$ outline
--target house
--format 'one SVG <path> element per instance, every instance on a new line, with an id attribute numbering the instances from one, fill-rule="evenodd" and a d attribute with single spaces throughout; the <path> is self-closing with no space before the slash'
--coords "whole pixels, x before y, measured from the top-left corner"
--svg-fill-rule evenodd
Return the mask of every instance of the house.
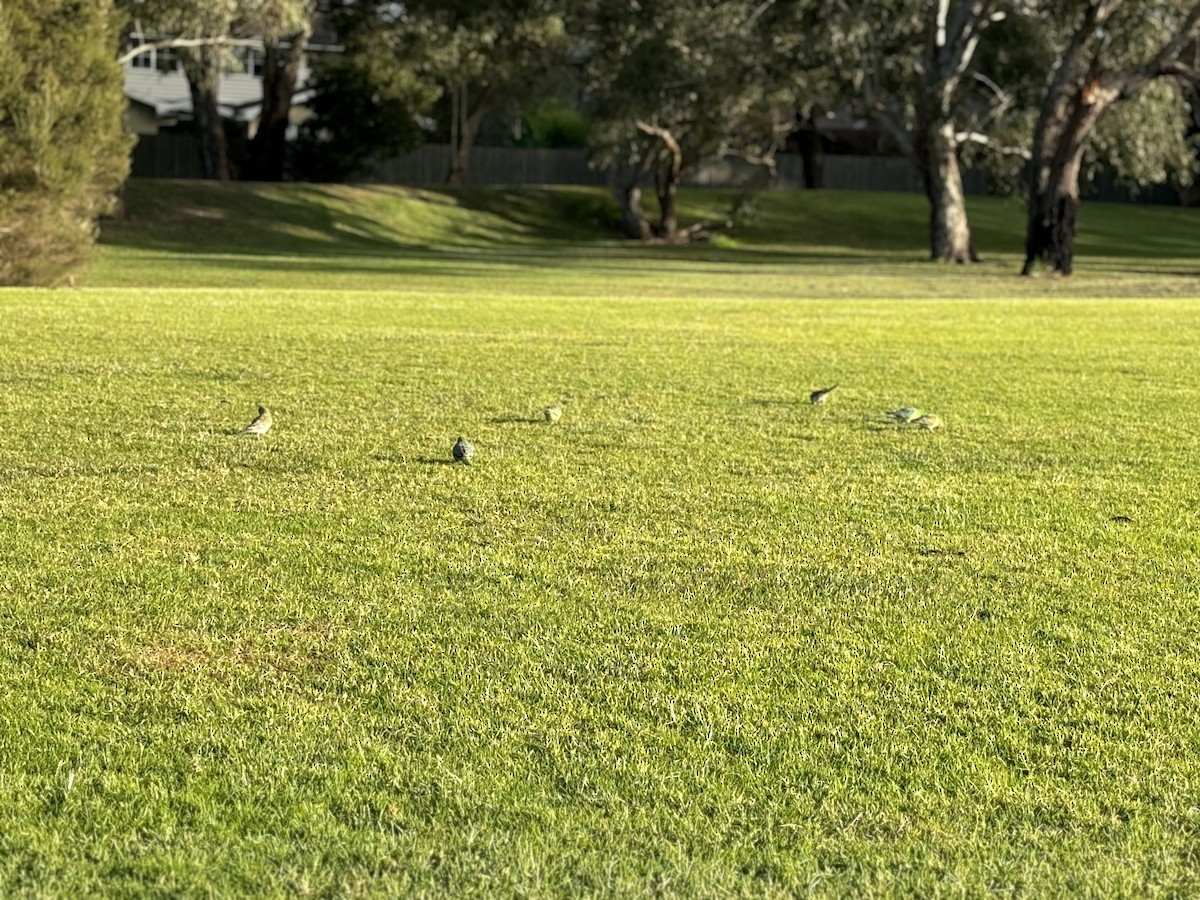
<path id="1" fill-rule="evenodd" d="M 140 136 L 133 155 L 132 175 L 163 177 L 198 177 L 191 127 L 193 118 L 191 94 L 178 47 L 151 47 L 132 56 L 124 63 L 124 92 L 128 102 L 124 118 L 126 129 Z M 226 63 L 219 80 L 217 96 L 220 115 L 248 138 L 254 135 L 262 109 L 263 45 L 260 39 L 247 39 L 228 49 Z M 341 50 L 336 41 L 336 34 L 322 19 L 318 21 L 302 62 L 290 116 L 289 138 L 294 136 L 296 127 L 307 115 L 305 104 L 311 95 L 305 88 L 311 72 L 308 61 L 312 54 Z M 135 35 L 134 46 L 159 42 L 158 37 Z"/>

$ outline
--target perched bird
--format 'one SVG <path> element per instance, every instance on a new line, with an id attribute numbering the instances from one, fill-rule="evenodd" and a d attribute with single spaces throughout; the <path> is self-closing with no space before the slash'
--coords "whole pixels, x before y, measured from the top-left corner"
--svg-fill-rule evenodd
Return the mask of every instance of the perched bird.
<path id="1" fill-rule="evenodd" d="M 547 424 L 553 424 L 557 422 L 561 419 L 563 412 L 561 408 L 557 406 L 547 406 L 543 412 L 544 418 Z"/>
<path id="2" fill-rule="evenodd" d="M 933 430 L 939 428 L 943 424 L 940 416 L 935 413 L 925 413 L 911 422 L 911 425 L 920 427 L 929 430 Z"/>
<path id="3" fill-rule="evenodd" d="M 455 461 L 460 462 L 466 465 L 470 464 L 474 454 L 474 448 L 472 444 L 463 437 L 459 436 L 452 449 L 452 455 Z"/>
<path id="4" fill-rule="evenodd" d="M 260 405 L 258 408 L 258 414 L 255 419 L 238 434 L 243 435 L 251 434 L 259 436 L 265 435 L 271 428 L 273 424 L 273 418 L 271 412 L 265 407 Z"/>
<path id="5" fill-rule="evenodd" d="M 815 390 L 810 395 L 810 403 L 815 405 L 819 404 L 823 404 L 827 401 L 829 396 L 839 385 L 835 384 L 827 388 Z"/>
<path id="6" fill-rule="evenodd" d="M 915 407 L 905 407 L 903 408 L 887 412 L 884 414 L 905 423 L 910 423 L 919 418 L 925 415 L 924 411 Z"/>

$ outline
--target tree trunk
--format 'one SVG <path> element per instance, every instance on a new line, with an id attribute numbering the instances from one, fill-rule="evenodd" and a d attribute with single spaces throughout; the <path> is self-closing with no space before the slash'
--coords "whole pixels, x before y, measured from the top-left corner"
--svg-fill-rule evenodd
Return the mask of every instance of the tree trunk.
<path id="1" fill-rule="evenodd" d="M 447 185 L 454 187 L 463 187 L 467 182 L 470 154 L 485 114 L 490 109 L 495 93 L 495 87 L 490 81 L 468 109 L 467 86 L 465 82 L 454 88 L 459 94 L 453 98 L 452 108 L 457 114 L 459 121 L 452 126 L 451 167 L 447 177 Z"/>
<path id="2" fill-rule="evenodd" d="M 678 239 L 679 234 L 677 204 L 677 197 L 680 175 L 678 165 L 670 164 L 658 169 L 656 173 L 656 191 L 660 208 L 659 236 L 665 241 L 674 242 Z"/>
<path id="3" fill-rule="evenodd" d="M 658 163 L 655 170 L 656 191 L 660 208 L 659 237 L 669 242 L 677 241 L 679 237 L 677 206 L 677 195 L 683 169 L 683 152 L 678 142 L 668 129 L 638 119 L 635 124 L 638 130 L 657 139 L 662 146 L 649 155 L 653 158 L 657 157 Z"/>
<path id="4" fill-rule="evenodd" d="M 618 187 L 614 190 L 622 213 L 622 225 L 626 235 L 632 239 L 643 241 L 648 241 L 652 236 L 652 230 L 644 212 L 641 199 L 642 195 L 642 188 L 635 182 Z"/>
<path id="5" fill-rule="evenodd" d="M 805 189 L 818 189 L 824 187 L 824 155 L 819 131 L 815 121 L 810 117 L 797 114 L 797 126 L 787 137 L 787 149 L 801 155 L 803 180 Z"/>
<path id="6" fill-rule="evenodd" d="M 940 122 L 926 129 L 914 146 L 918 166 L 930 206 L 930 258 L 935 261 L 961 263 L 979 261 L 973 246 L 966 207 L 965 193 L 957 157 L 957 146 L 952 122 Z"/>
<path id="7" fill-rule="evenodd" d="M 192 103 L 194 124 L 196 129 L 202 176 L 207 179 L 230 180 L 231 176 L 224 124 L 220 115 L 217 97 L 222 54 L 221 47 L 204 45 L 181 54 L 184 72 L 188 82 Z"/>
<path id="8" fill-rule="evenodd" d="M 1116 103 L 1134 99 L 1153 79 L 1186 76 L 1193 74 L 1179 59 L 1185 47 L 1200 37 L 1200 2 L 1195 3 L 1148 61 L 1119 71 L 1105 67 L 1106 23 L 1119 4 L 1090 2 L 1085 8 L 1081 21 L 1061 56 L 1044 95 L 1032 141 L 1025 263 L 1021 274 L 1030 275 L 1038 261 L 1064 275 L 1071 275 L 1079 204 L 1079 174 L 1085 145 L 1104 114 Z"/>
<path id="9" fill-rule="evenodd" d="M 1021 274 L 1030 276 L 1038 262 L 1063 275 L 1072 274 L 1077 215 L 1080 204 L 1079 178 L 1085 145 L 1102 116 L 1121 95 L 1121 87 L 1102 84 L 1098 72 L 1092 72 L 1082 86 L 1072 88 L 1044 107 L 1035 131 L 1027 220 L 1026 255 Z"/>
<path id="10" fill-rule="evenodd" d="M 1022 271 L 1022 275 L 1031 275 L 1036 262 L 1040 262 L 1053 271 L 1069 276 L 1073 270 L 1073 256 L 1078 208 L 1080 204 L 1077 189 L 1065 184 L 1059 184 L 1047 195 L 1040 195 L 1030 199 L 1030 213 L 1027 227 L 1026 258 Z"/>
<path id="11" fill-rule="evenodd" d="M 284 173 L 287 131 L 292 102 L 305 50 L 312 33 L 312 24 L 310 19 L 301 31 L 293 37 L 287 50 L 277 42 L 264 44 L 263 97 L 258 127 L 249 147 L 248 177 L 253 180 L 268 181 L 282 181 Z"/>

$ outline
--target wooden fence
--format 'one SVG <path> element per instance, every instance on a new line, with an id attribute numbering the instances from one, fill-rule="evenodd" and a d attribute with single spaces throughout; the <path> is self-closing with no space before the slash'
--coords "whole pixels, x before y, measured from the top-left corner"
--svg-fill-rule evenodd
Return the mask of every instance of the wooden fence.
<path id="1" fill-rule="evenodd" d="M 605 185 L 606 175 L 590 166 L 583 149 L 545 149 L 477 146 L 471 153 L 468 180 L 469 185 Z M 917 173 L 908 160 L 883 157 L 827 155 L 822 158 L 822 187 L 832 190 L 920 192 L 922 188 Z M 199 178 L 200 172 L 194 138 L 188 135 L 164 134 L 141 137 L 132 154 L 133 177 L 176 178 Z M 360 181 L 367 183 L 426 185 L 443 184 L 450 167 L 449 145 L 428 144 L 405 156 L 380 163 Z M 737 158 L 710 161 L 689 174 L 685 181 L 688 186 L 716 188 L 742 188 L 762 183 L 762 170 Z M 1111 176 L 1102 175 L 1084 191 L 1086 198 L 1109 201 L 1180 205 L 1182 192 L 1170 185 L 1156 185 L 1135 192 L 1117 183 Z M 777 177 L 768 189 L 791 190 L 805 187 L 801 156 L 781 153 L 777 158 Z M 969 196 L 989 193 L 987 174 L 981 170 L 964 171 L 964 189 Z"/>
<path id="2" fill-rule="evenodd" d="M 468 185 L 570 184 L 577 185 L 603 185 L 608 182 L 605 174 L 589 166 L 586 150 L 578 149 L 542 149 L 479 147 L 472 151 L 468 175 Z M 823 157 L 823 188 L 837 190 L 897 191 L 909 192 L 922 190 L 915 168 L 905 160 L 892 158 L 830 155 Z M 448 145 L 429 144 L 406 156 L 379 164 L 363 181 L 394 184 L 435 184 L 444 182 L 450 167 L 450 149 Z M 762 183 L 763 169 L 736 158 L 725 158 L 704 163 L 687 175 L 684 182 L 687 186 L 717 188 L 740 188 Z M 769 189 L 799 189 L 805 187 L 801 156 L 781 153 L 777 158 L 777 176 Z M 966 191 L 975 194 L 987 193 L 987 180 L 984 172 L 967 172 Z"/>

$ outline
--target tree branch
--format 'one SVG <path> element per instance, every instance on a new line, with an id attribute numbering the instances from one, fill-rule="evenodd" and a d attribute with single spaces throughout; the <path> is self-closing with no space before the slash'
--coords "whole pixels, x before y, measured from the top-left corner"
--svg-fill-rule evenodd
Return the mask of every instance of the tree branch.
<path id="1" fill-rule="evenodd" d="M 1032 155 L 1029 150 L 1022 147 L 998 144 L 989 136 L 980 132 L 957 132 L 954 137 L 957 143 L 973 143 L 981 145 L 1001 155 L 1012 156 L 1018 156 L 1027 160 L 1031 159 Z"/>
<path id="2" fill-rule="evenodd" d="M 1188 13 L 1183 22 L 1172 36 L 1146 64 L 1112 75 L 1113 86 L 1119 88 L 1121 94 L 1136 93 L 1149 82 L 1162 77 L 1177 76 L 1184 74 L 1179 70 L 1189 71 L 1194 75 L 1194 71 L 1183 65 L 1180 57 L 1182 52 L 1190 42 L 1200 37 L 1200 2 L 1197 2 Z"/>
<path id="3" fill-rule="evenodd" d="M 243 39 L 224 36 L 215 36 L 202 38 L 172 38 L 140 44 L 119 56 L 117 60 L 118 64 L 122 65 L 139 56 L 157 50 L 175 48 L 187 48 L 205 46 L 234 46 L 262 48 L 262 41 L 258 39 Z"/>
<path id="4" fill-rule="evenodd" d="M 664 144 L 672 158 L 672 168 L 677 173 L 682 167 L 682 151 L 678 142 L 669 130 L 657 125 L 639 119 L 635 121 L 636 128 L 643 133 L 656 138 Z"/>
<path id="5" fill-rule="evenodd" d="M 867 33 L 867 50 L 872 58 L 863 65 L 862 91 L 868 115 L 885 128 L 907 156 L 912 154 L 912 138 L 903 122 L 903 117 L 887 107 L 883 99 L 879 71 L 882 66 L 882 54 L 871 33 Z"/>

